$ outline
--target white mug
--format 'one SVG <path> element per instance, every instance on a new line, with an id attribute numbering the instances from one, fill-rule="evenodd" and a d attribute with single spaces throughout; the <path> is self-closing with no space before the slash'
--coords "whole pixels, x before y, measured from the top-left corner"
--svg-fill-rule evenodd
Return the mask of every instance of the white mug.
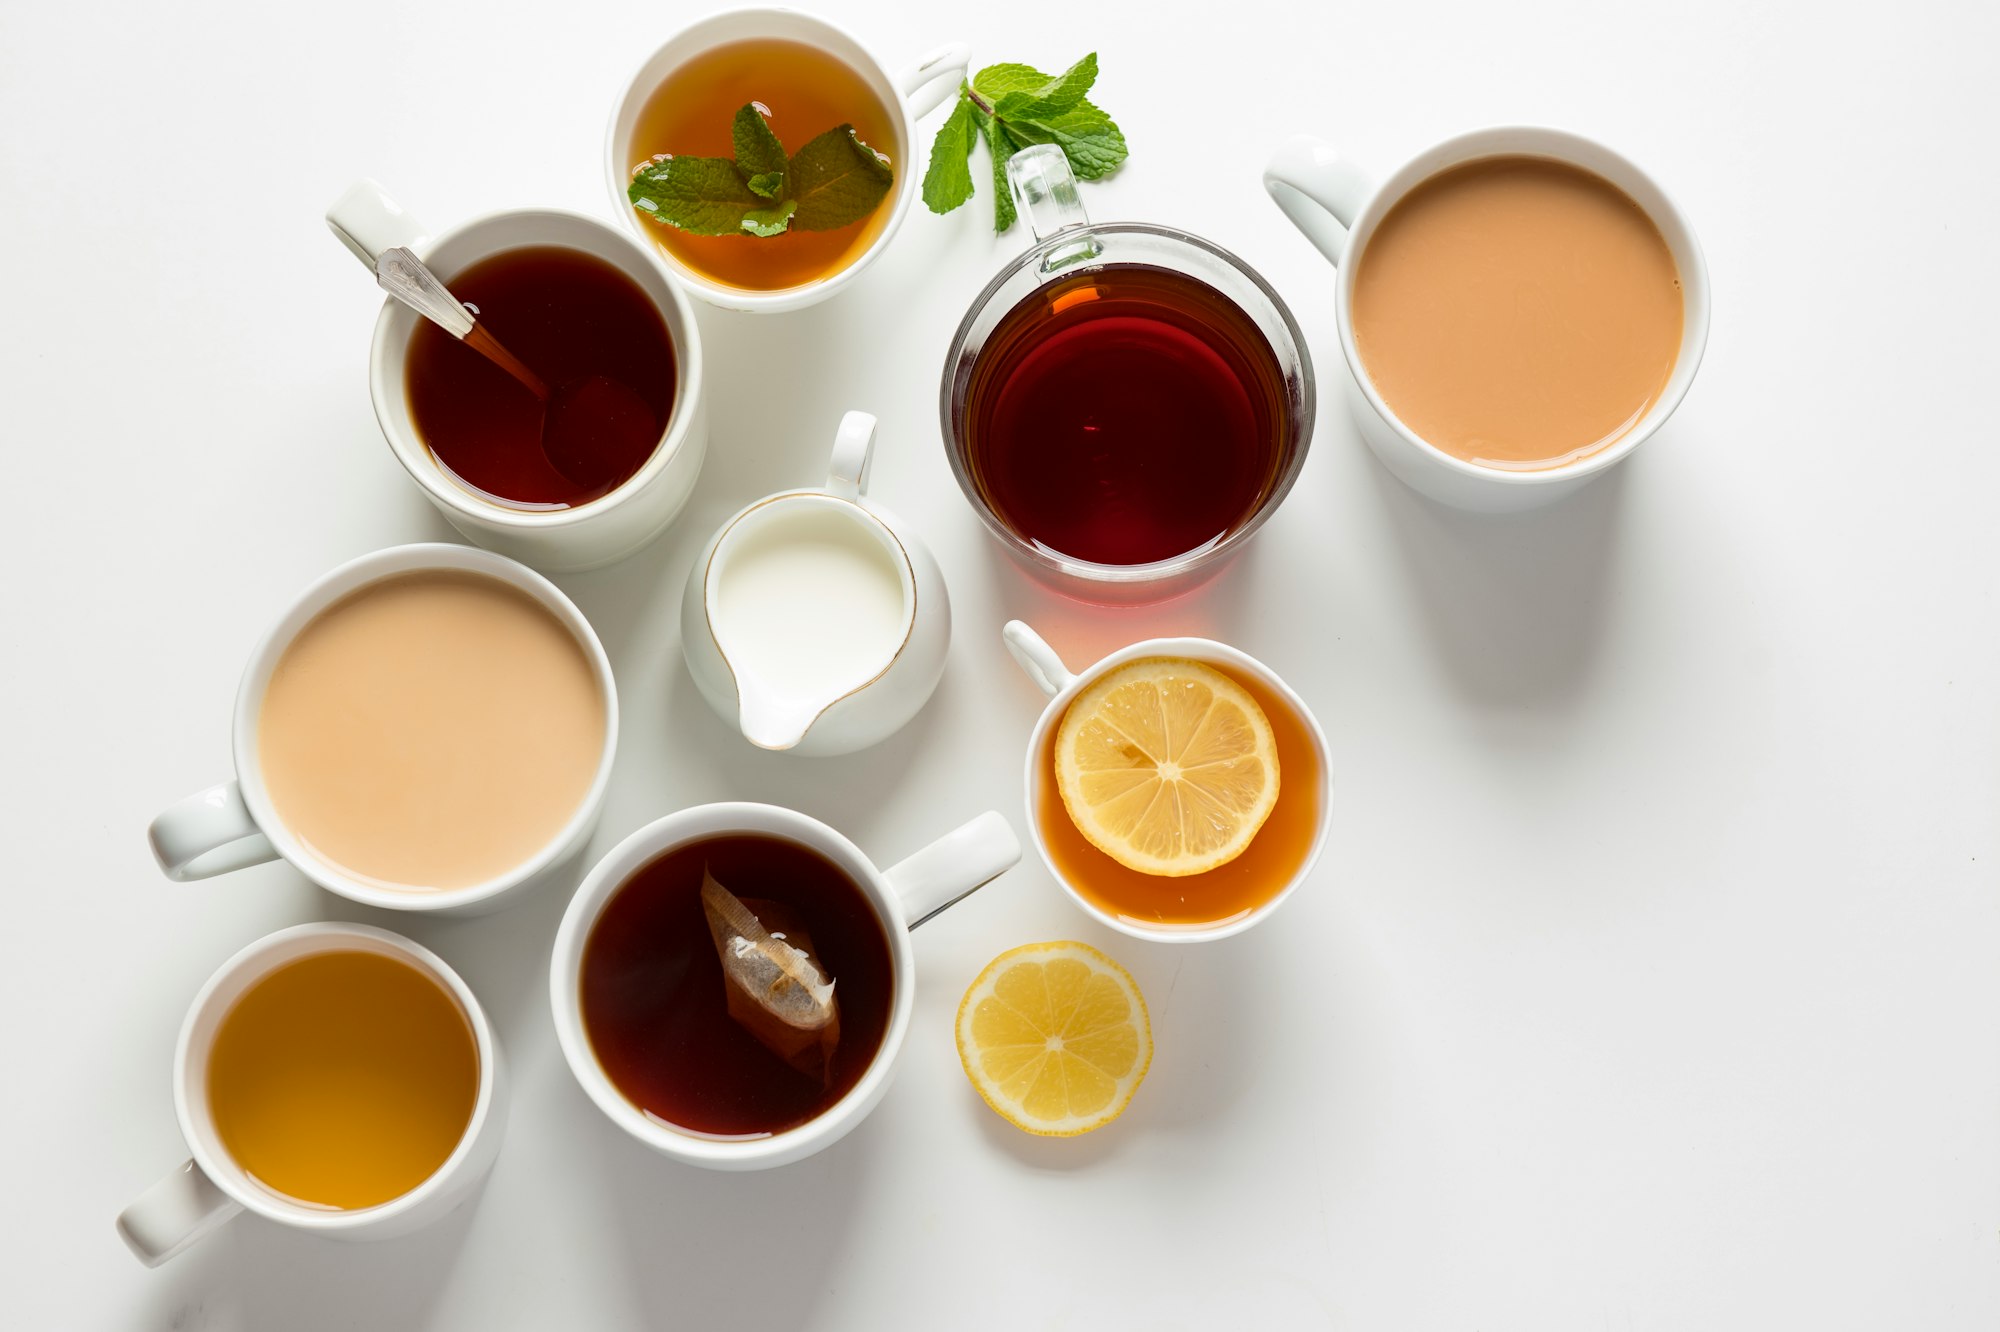
<path id="1" fill-rule="evenodd" d="M 258 643 L 242 676 L 235 703 L 232 745 L 237 777 L 180 801 L 159 815 L 148 830 L 152 850 L 164 873 L 176 881 L 200 879 L 280 858 L 326 889 L 362 904 L 399 910 L 469 915 L 491 911 L 511 895 L 552 881 L 581 848 L 597 824 L 615 755 L 618 719 L 615 683 L 603 646 L 579 609 L 552 583 L 524 566 L 488 551 L 446 543 L 397 546 L 368 554 L 335 568 L 304 590 Z M 429 570 L 461 570 L 496 578 L 532 596 L 570 631 L 589 660 L 605 706 L 605 734 L 592 785 L 566 826 L 535 856 L 487 882 L 451 889 L 403 890 L 372 883 L 320 858 L 288 830 L 275 810 L 263 782 L 257 739 L 261 705 L 274 668 L 293 639 L 317 614 L 352 591 L 392 575 Z"/>
<path id="2" fill-rule="evenodd" d="M 662 818 L 632 834 L 602 858 L 579 887 L 557 931 L 550 974 L 551 1001 L 559 1043 L 571 1069 L 594 1104 L 619 1127 L 659 1153 L 680 1162 L 720 1170 L 764 1169 L 800 1160 L 833 1144 L 859 1124 L 885 1094 L 910 1023 L 915 989 L 915 963 L 908 932 L 1018 863 L 1021 845 L 1004 817 L 987 811 L 885 871 L 878 868 L 852 841 L 821 821 L 789 809 L 758 803 L 717 803 L 689 808 Z M 820 1115 L 798 1126 L 759 1138 L 712 1138 L 678 1130 L 638 1108 L 610 1081 L 596 1058 L 582 1022 L 580 989 L 584 949 L 603 909 L 637 870 L 677 846 L 711 837 L 746 833 L 773 836 L 807 847 L 834 863 L 863 890 L 887 937 L 893 973 L 891 1014 L 872 1062 L 852 1088 Z"/>
<path id="3" fill-rule="evenodd" d="M 1203 638 L 1154 638 L 1119 649 L 1079 672 L 1071 672 L 1053 648 L 1030 627 L 1017 619 L 1004 625 L 1001 639 L 1020 667 L 1049 699 L 1030 734 L 1025 761 L 1026 814 L 1032 841 L 1050 873 L 1075 904 L 1105 926 L 1136 938 L 1167 943 L 1207 942 L 1236 935 L 1267 919 L 1308 878 L 1328 838 L 1332 818 L 1330 749 L 1323 730 L 1307 705 L 1274 671 L 1256 659 L 1226 644 Z M 1291 708 L 1309 737 L 1318 772 L 1319 807 L 1311 846 L 1289 879 L 1255 908 L 1231 919 L 1207 925 L 1151 925 L 1107 911 L 1078 889 L 1050 854 L 1040 818 L 1053 772 L 1046 756 L 1052 734 L 1077 696 L 1110 671 L 1130 662 L 1155 657 L 1187 658 L 1252 678 Z"/>
<path id="4" fill-rule="evenodd" d="M 117 1231 L 134 1253 L 150 1268 L 168 1261 L 246 1209 L 282 1225 L 339 1239 L 370 1240 L 394 1238 L 438 1219 L 467 1199 L 488 1172 L 501 1146 L 505 1118 L 504 1077 L 499 1047 L 483 1010 L 465 982 L 434 953 L 399 935 L 367 925 L 328 922 L 293 926 L 255 941 L 224 963 L 197 994 L 180 1029 L 172 1071 L 175 1111 L 192 1158 L 154 1184 L 118 1216 Z M 278 967 L 308 956 L 331 951 L 361 951 L 397 958 L 428 974 L 451 995 L 473 1031 L 479 1071 L 473 1115 L 454 1151 L 430 1177 L 404 1195 L 373 1207 L 343 1210 L 313 1206 L 282 1196 L 255 1180 L 231 1157 L 218 1135 L 206 1094 L 208 1060 L 221 1022 L 241 995 Z"/>
<path id="5" fill-rule="evenodd" d="M 643 62 L 626 83 L 615 104 L 606 139 L 606 177 L 613 209 L 697 297 L 723 309 L 760 313 L 791 311 L 821 302 L 853 281 L 889 244 L 920 191 L 924 159 L 918 148 L 916 121 L 956 94 L 965 75 L 970 50 L 960 43 L 938 47 L 896 75 L 855 37 L 826 19 L 788 8 L 749 8 L 720 12 L 683 28 Z M 646 102 L 674 69 L 716 46 L 753 39 L 784 39 L 805 43 L 835 57 L 851 68 L 897 118 L 899 142 L 892 146 L 872 145 L 889 153 L 895 175 L 888 198 L 880 206 L 890 212 L 870 246 L 840 270 L 798 287 L 763 292 L 725 285 L 678 261 L 649 233 L 659 225 L 639 218 L 628 197 L 635 162 L 628 160 L 631 139 Z"/>
<path id="6" fill-rule="evenodd" d="M 491 255 L 524 246 L 558 246 L 583 251 L 618 268 L 648 296 L 667 328 L 676 360 L 675 398 L 662 438 L 644 465 L 613 491 L 586 504 L 555 510 L 516 509 L 474 495 L 441 467 L 415 427 L 405 389 L 405 361 L 419 315 L 397 300 L 385 299 L 372 336 L 369 366 L 370 392 L 378 424 L 398 461 L 449 522 L 470 540 L 535 567 L 554 572 L 581 572 L 622 560 L 655 539 L 680 511 L 693 490 L 704 457 L 708 433 L 702 346 L 690 303 L 648 247 L 589 216 L 553 209 L 488 212 L 434 237 L 371 179 L 355 183 L 329 210 L 325 218 L 337 237 L 373 272 L 382 251 L 399 247 L 413 251 L 449 286 L 454 274 Z"/>
<path id="7" fill-rule="evenodd" d="M 1439 502 L 1470 511 L 1496 513 L 1528 510 L 1569 494 L 1624 460 L 1662 425 L 1682 401 L 1702 359 L 1709 317 L 1709 287 L 1702 252 L 1688 221 L 1664 190 L 1637 166 L 1605 146 L 1578 135 L 1556 129 L 1514 126 L 1483 129 L 1450 138 L 1417 154 L 1377 185 L 1363 170 L 1318 138 L 1299 134 L 1281 145 L 1263 172 L 1266 189 L 1286 215 L 1338 270 L 1334 299 L 1336 327 L 1349 372 L 1350 402 L 1361 434 L 1379 459 L 1406 484 Z M 1559 160 L 1595 173 L 1628 194 L 1656 224 L 1678 268 L 1685 308 L 1680 353 L 1666 387 L 1643 417 L 1612 444 L 1577 461 L 1559 467 L 1528 471 L 1486 467 L 1457 457 L 1425 441 L 1398 418 L 1376 389 L 1357 350 L 1352 313 L 1355 279 L 1367 246 L 1382 218 L 1417 185 L 1449 167 L 1494 156 L 1528 156 Z"/>
<path id="8" fill-rule="evenodd" d="M 869 413 L 850 411 L 841 419 L 824 488 L 779 492 L 747 505 L 720 527 L 692 568 L 682 599 L 682 649 L 692 677 L 715 712 L 758 747 L 814 756 L 849 753 L 884 740 L 912 719 L 932 695 L 945 666 L 951 622 L 945 582 L 932 554 L 906 523 L 866 498 L 877 422 Z M 749 540 L 781 538 L 787 521 L 824 515 L 849 523 L 884 550 L 899 575 L 903 637 L 872 677 L 856 688 L 837 682 L 821 695 L 772 690 L 736 669 L 723 642 L 720 586 L 729 561 Z M 811 655 L 817 645 L 805 639 L 795 643 L 798 654 Z"/>

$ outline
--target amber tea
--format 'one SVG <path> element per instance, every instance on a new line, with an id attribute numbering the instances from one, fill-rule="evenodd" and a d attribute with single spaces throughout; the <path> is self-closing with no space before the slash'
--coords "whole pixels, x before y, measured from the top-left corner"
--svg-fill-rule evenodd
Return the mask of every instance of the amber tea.
<path id="1" fill-rule="evenodd" d="M 673 848 L 636 871 L 610 899 L 585 942 L 579 986 L 582 1023 L 598 1063 L 623 1096 L 653 1119 L 684 1132 L 720 1137 L 759 1137 L 794 1128 L 822 1114 L 851 1090 L 875 1059 L 889 1024 L 894 990 L 893 964 L 883 924 L 863 889 L 833 861 L 795 842 L 767 835 L 727 833 Z M 739 980 L 755 972 L 774 934 L 797 949 L 778 951 L 766 982 L 797 982 L 798 993 L 758 1009 Z"/>
<path id="2" fill-rule="evenodd" d="M 755 107 L 785 151 L 794 154 L 835 127 L 852 126 L 853 136 L 880 160 L 883 178 L 901 174 L 907 165 L 899 114 L 882 100 L 863 75 L 832 54 L 805 42 L 770 38 L 727 43 L 698 54 L 670 72 L 641 108 L 625 156 L 635 176 L 663 155 L 737 160 L 735 118 L 744 107 Z M 769 292 L 806 285 L 843 270 L 872 246 L 893 211 L 892 194 L 857 220 L 828 230 L 788 224 L 779 234 L 760 235 L 739 229 L 730 234 L 703 235 L 649 220 L 644 230 L 668 255 L 701 277 L 724 286 Z"/>
<path id="3" fill-rule="evenodd" d="M 1243 918 L 1282 892 L 1312 854 L 1321 816 L 1324 780 L 1310 727 L 1291 704 L 1254 676 L 1212 661 L 1204 663 L 1246 690 L 1269 722 L 1282 778 L 1275 806 L 1239 856 L 1207 872 L 1170 877 L 1128 867 L 1091 842 L 1076 825 L 1059 792 L 1055 753 L 1058 728 L 1050 727 L 1036 760 L 1044 774 L 1035 815 L 1043 844 L 1053 866 L 1084 899 L 1107 914 L 1148 929 L 1208 929 Z"/>
<path id="4" fill-rule="evenodd" d="M 225 1149 L 246 1172 L 275 1193 L 310 1206 L 346 1210 L 382 1205 L 418 1187 L 449 1159 L 472 1120 L 481 1078 L 473 1027 L 455 999 L 437 980 L 401 958 L 357 948 L 312 954 L 280 966 L 251 985 L 222 1019 L 209 1057 L 205 1087 L 216 1130 Z"/>

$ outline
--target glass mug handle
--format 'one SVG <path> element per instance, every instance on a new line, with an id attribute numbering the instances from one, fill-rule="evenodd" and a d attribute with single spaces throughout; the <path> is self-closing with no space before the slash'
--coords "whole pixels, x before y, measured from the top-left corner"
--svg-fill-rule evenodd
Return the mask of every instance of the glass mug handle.
<path id="1" fill-rule="evenodd" d="M 1078 197 L 1075 177 L 1061 149 L 1048 143 L 1021 149 L 1008 160 L 1005 173 L 1018 211 L 1043 249 L 1039 272 L 1044 280 L 1079 262 L 1097 258 L 1102 252 L 1102 244 L 1088 232 L 1089 218 Z"/>

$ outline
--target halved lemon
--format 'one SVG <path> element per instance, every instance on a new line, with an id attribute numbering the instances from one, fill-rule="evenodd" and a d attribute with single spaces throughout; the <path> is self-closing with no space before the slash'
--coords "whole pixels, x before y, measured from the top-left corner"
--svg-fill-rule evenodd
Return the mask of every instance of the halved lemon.
<path id="1" fill-rule="evenodd" d="M 1018 1129 L 1041 1136 L 1075 1136 L 1109 1124 L 1123 1113 L 1151 1064 L 1152 1046 L 1149 1019 L 1143 997 L 1126 969 L 1098 950 L 1080 942 L 1052 942 L 1017 946 L 994 959 L 973 982 L 959 1008 L 956 1025 L 957 1048 L 967 1076 L 986 1103 Z"/>
<path id="2" fill-rule="evenodd" d="M 1250 693 L 1227 675 L 1202 663 L 1182 658 L 1149 658 L 1110 671 L 1072 700 L 1057 731 L 1054 758 L 1058 790 L 1071 820 L 1087 840 L 1126 867 L 1155 876 L 1177 877 L 1204 873 L 1226 864 L 1244 852 L 1275 806 L 1280 788 L 1279 760 L 1270 721 Z"/>

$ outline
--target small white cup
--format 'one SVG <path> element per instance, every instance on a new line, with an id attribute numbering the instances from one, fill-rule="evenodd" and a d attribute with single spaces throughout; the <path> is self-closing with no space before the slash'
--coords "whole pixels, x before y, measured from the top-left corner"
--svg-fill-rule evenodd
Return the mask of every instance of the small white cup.
<path id="1" fill-rule="evenodd" d="M 1240 933 L 1268 918 L 1311 873 L 1327 840 L 1332 819 L 1330 747 L 1318 722 L 1303 700 L 1263 663 L 1228 645 L 1204 638 L 1154 638 L 1120 649 L 1079 672 L 1071 673 L 1055 650 L 1028 625 L 1016 619 L 1003 626 L 1002 641 L 1021 668 L 1050 698 L 1029 736 L 1025 762 L 1026 815 L 1033 843 L 1051 875 L 1080 908 L 1104 925 L 1132 937 L 1165 943 L 1192 943 L 1216 940 Z M 1051 775 L 1045 756 L 1051 731 L 1058 726 L 1074 699 L 1108 672 L 1133 660 L 1178 656 L 1253 678 L 1290 707 L 1309 736 L 1319 772 L 1319 810 L 1311 847 L 1288 881 L 1251 912 L 1211 925 L 1151 926 L 1107 912 L 1078 889 L 1064 873 L 1048 850 L 1040 816 Z"/>
<path id="2" fill-rule="evenodd" d="M 987 811 L 887 870 L 880 869 L 849 839 L 821 821 L 789 809 L 757 803 L 717 803 L 689 808 L 662 818 L 632 834 L 602 858 L 580 885 L 557 931 L 550 974 L 551 1001 L 559 1042 L 571 1069 L 590 1098 L 615 1124 L 654 1150 L 679 1162 L 721 1170 L 756 1170 L 782 1165 L 811 1156 L 848 1134 L 885 1094 L 909 1026 L 915 990 L 915 963 L 908 932 L 1018 863 L 1021 845 L 1004 817 Z M 634 872 L 674 847 L 710 837 L 746 833 L 779 837 L 814 850 L 844 871 L 864 892 L 888 940 L 893 974 L 890 1018 L 871 1064 L 845 1096 L 807 1123 L 758 1139 L 714 1139 L 682 1132 L 645 1113 L 624 1096 L 601 1069 L 582 1022 L 580 987 L 584 949 L 603 910 Z"/>
<path id="3" fill-rule="evenodd" d="M 582 505 L 558 510 L 515 509 L 481 499 L 442 469 L 413 422 L 405 386 L 405 365 L 412 334 L 421 317 L 397 300 L 386 299 L 376 322 L 369 361 L 370 392 L 378 424 L 398 461 L 449 522 L 470 540 L 535 567 L 552 572 L 581 572 L 626 559 L 657 537 L 682 509 L 693 489 L 705 454 L 708 434 L 702 347 L 691 305 L 651 249 L 591 217 L 550 208 L 489 212 L 433 237 L 374 181 L 362 179 L 329 208 L 326 219 L 336 236 L 373 272 L 383 250 L 409 248 L 449 286 L 454 274 L 493 254 L 526 246 L 559 246 L 582 251 L 619 268 L 649 297 L 667 327 L 676 360 L 676 396 L 661 440 L 641 469 L 610 493 Z"/>
<path id="4" fill-rule="evenodd" d="M 1376 185 L 1363 170 L 1319 138 L 1298 134 L 1281 145 L 1262 173 L 1266 189 L 1285 214 L 1338 270 L 1334 317 L 1350 376 L 1350 400 L 1360 432 L 1378 458 L 1406 484 L 1441 503 L 1476 512 L 1515 512 L 1540 506 L 1572 493 L 1626 459 L 1668 419 L 1686 394 L 1702 358 L 1709 318 L 1709 287 L 1703 255 L 1690 224 L 1665 191 L 1639 167 L 1607 147 L 1571 132 L 1539 127 L 1511 126 L 1482 129 L 1453 137 L 1422 151 Z M 1562 161 L 1602 176 L 1630 196 L 1658 226 L 1678 269 L 1685 309 L 1680 353 L 1666 387 L 1642 419 L 1612 444 L 1576 462 L 1543 470 L 1523 471 L 1486 467 L 1459 458 L 1425 441 L 1397 417 L 1375 388 L 1357 348 L 1351 312 L 1355 282 L 1367 246 L 1381 220 L 1412 188 L 1450 167 L 1495 156 L 1528 156 Z"/>
<path id="5" fill-rule="evenodd" d="M 965 75 L 970 49 L 959 43 L 938 47 L 896 76 L 854 36 L 826 19 L 792 9 L 750 8 L 720 12 L 683 28 L 643 62 L 627 82 L 615 104 L 606 139 L 606 172 L 613 209 L 697 297 L 720 308 L 757 313 L 787 312 L 821 302 L 853 281 L 887 247 L 919 192 L 924 162 L 918 151 L 916 121 L 956 94 Z M 890 213 L 870 247 L 839 271 L 801 286 L 771 291 L 753 291 L 721 284 L 675 259 L 648 231 L 657 226 L 638 217 L 627 195 L 635 163 L 628 159 L 632 134 L 643 106 L 673 70 L 694 57 L 721 45 L 747 40 L 776 38 L 807 43 L 844 62 L 866 82 L 885 107 L 898 114 L 899 142 L 886 148 L 895 169 L 890 195 L 882 205 Z"/>
<path id="6" fill-rule="evenodd" d="M 596 826 L 615 755 L 618 719 L 615 683 L 603 646 L 579 609 L 547 579 L 513 561 L 487 551 L 445 542 L 397 546 L 359 557 L 330 571 L 303 591 L 258 643 L 242 676 L 234 709 L 233 752 L 237 777 L 188 797 L 159 814 L 148 831 L 151 848 L 164 873 L 176 881 L 198 880 L 282 857 L 321 887 L 365 905 L 410 911 L 473 915 L 496 909 L 507 896 L 550 882 L 582 846 Z M 286 647 L 317 614 L 352 591 L 397 573 L 455 569 L 493 577 L 528 593 L 568 629 L 588 657 L 605 705 L 605 735 L 592 785 L 567 825 L 536 856 L 484 883 L 449 889 L 399 890 L 360 880 L 317 856 L 283 825 L 264 786 L 259 757 L 258 723 L 266 687 Z"/>
<path id="7" fill-rule="evenodd" d="M 273 933 L 247 946 L 222 965 L 198 992 L 180 1029 L 173 1070 L 173 1092 L 177 1118 L 193 1157 L 153 1185 L 118 1216 L 116 1229 L 133 1252 L 150 1268 L 168 1261 L 246 1209 L 280 1224 L 342 1240 L 376 1240 L 400 1236 L 436 1220 L 467 1199 L 486 1175 L 500 1148 L 505 1124 L 504 1076 L 499 1047 L 481 1006 L 466 983 L 435 954 L 402 936 L 370 926 L 332 922 L 299 925 Z M 431 976 L 453 997 L 473 1030 L 480 1075 L 472 1117 L 455 1150 L 429 1178 L 402 1196 L 373 1207 L 346 1211 L 313 1207 L 277 1194 L 254 1179 L 232 1158 L 218 1136 L 206 1094 L 208 1061 L 219 1026 L 235 1002 L 255 983 L 287 962 L 329 951 L 362 951 L 398 958 Z"/>
<path id="8" fill-rule="evenodd" d="M 932 554 L 905 522 L 866 498 L 877 422 L 869 413 L 849 411 L 836 434 L 825 488 L 779 492 L 747 505 L 719 528 L 692 567 L 682 600 L 682 649 L 691 674 L 712 709 L 758 747 L 811 756 L 844 754 L 881 742 L 908 723 L 931 697 L 945 667 L 951 623 L 946 584 Z M 867 533 L 897 567 L 902 591 L 903 638 L 864 684 L 829 698 L 771 693 L 754 680 L 746 681 L 729 659 L 717 629 L 720 584 L 729 560 L 746 539 L 798 515 L 831 514 Z M 813 654 L 816 644 L 803 638 L 795 644 L 799 654 Z"/>

